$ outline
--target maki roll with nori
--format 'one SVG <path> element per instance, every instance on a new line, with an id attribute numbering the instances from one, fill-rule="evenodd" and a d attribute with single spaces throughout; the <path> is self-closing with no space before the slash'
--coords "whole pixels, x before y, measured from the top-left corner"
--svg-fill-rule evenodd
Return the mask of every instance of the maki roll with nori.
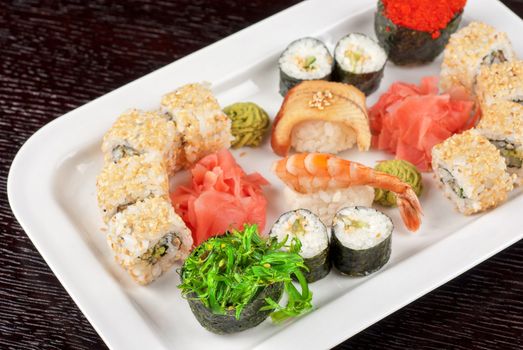
<path id="1" fill-rule="evenodd" d="M 376 36 L 387 52 L 389 59 L 397 65 L 421 64 L 433 61 L 443 50 L 449 39 L 450 35 L 456 31 L 460 23 L 466 0 L 379 0 L 375 19 L 375 28 Z"/>
<path id="2" fill-rule="evenodd" d="M 393 227 L 391 219 L 384 214 L 372 208 L 355 206 L 344 208 L 337 213 L 333 220 L 332 227 L 332 234 L 331 253 L 333 264 L 342 274 L 353 276 L 364 276 L 376 271 L 386 264 L 389 259 L 391 252 L 391 243 Z"/>
<path id="3" fill-rule="evenodd" d="M 273 238 L 265 239 L 260 236 L 256 225 L 245 225 L 243 231 L 233 231 L 221 236 L 213 237 L 197 246 L 185 261 L 180 272 L 182 283 L 178 286 L 182 291 L 182 295 L 186 298 L 193 313 L 202 326 L 213 333 L 226 334 L 242 331 L 253 327 L 261 323 L 270 315 L 272 320 L 277 323 L 304 314 L 312 309 L 312 294 L 308 288 L 308 284 L 302 272 L 305 267 L 303 259 L 298 253 L 301 247 L 299 239 L 292 239 L 288 251 L 282 251 L 283 244 Z M 281 306 L 280 299 L 284 291 L 287 296 L 287 303 Z M 293 278 L 299 282 L 300 291 L 292 282 Z"/>
<path id="4" fill-rule="evenodd" d="M 299 239 L 302 245 L 299 253 L 303 258 L 308 271 L 303 271 L 308 282 L 311 283 L 323 278 L 330 272 L 331 266 L 331 262 L 329 258 L 329 236 L 327 228 L 318 217 L 310 211 L 305 209 L 298 209 L 284 214 L 277 220 L 271 229 L 270 236 L 277 238 L 279 242 L 286 241 L 288 242 L 295 237 Z"/>
<path id="5" fill-rule="evenodd" d="M 308 37 L 296 40 L 291 43 L 282 54 L 279 59 L 280 81 L 280 88 L 279 92 L 283 97 L 293 87 L 299 83 L 306 80 L 330 80 L 333 67 L 333 59 L 329 51 L 323 42 L 314 38 Z"/>
<path id="6" fill-rule="evenodd" d="M 337 44 L 334 52 L 335 66 L 333 75 L 335 81 L 353 85 L 367 95 L 369 95 L 377 89 L 383 76 L 384 69 L 387 59 L 387 55 L 384 49 L 374 40 L 363 34 L 353 33 L 342 38 Z"/>

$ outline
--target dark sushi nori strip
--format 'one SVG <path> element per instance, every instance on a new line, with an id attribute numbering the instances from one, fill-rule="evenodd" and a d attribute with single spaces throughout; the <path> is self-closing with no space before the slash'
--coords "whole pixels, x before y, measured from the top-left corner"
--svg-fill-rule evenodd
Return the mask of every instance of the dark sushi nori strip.
<path id="1" fill-rule="evenodd" d="M 378 8 L 375 17 L 375 32 L 378 39 L 385 49 L 390 60 L 397 65 L 414 65 L 432 62 L 444 49 L 450 37 L 457 29 L 461 20 L 463 11 L 458 12 L 445 28 L 439 31 L 440 35 L 436 38 L 429 32 L 420 31 L 397 25 L 385 16 L 385 9 L 382 1 L 378 1 Z"/>
<path id="2" fill-rule="evenodd" d="M 302 271 L 305 267 L 303 260 L 298 253 L 301 248 L 299 240 L 293 239 L 288 252 L 282 251 L 283 244 L 278 243 L 274 238 L 265 239 L 260 236 L 256 225 L 245 225 L 242 231 L 232 231 L 220 236 L 210 238 L 196 247 L 185 261 L 180 271 L 182 283 L 178 286 L 181 290 L 197 320 L 209 331 L 221 334 L 237 332 L 256 326 L 270 315 L 272 320 L 277 323 L 304 314 L 312 309 L 312 295 Z M 285 305 L 279 304 L 283 289 L 288 298 Z M 300 291 L 291 281 L 293 276 L 298 280 Z"/>
<path id="3" fill-rule="evenodd" d="M 307 80 L 331 80 L 333 65 L 333 59 L 329 51 L 323 42 L 314 38 L 307 37 L 293 41 L 285 50 L 281 55 L 278 61 L 280 75 L 279 92 L 284 97 L 290 89 L 301 82 Z"/>
<path id="4" fill-rule="evenodd" d="M 328 248 L 313 258 L 305 259 L 304 260 L 305 265 L 308 269 L 308 271 L 304 270 L 303 273 L 308 283 L 312 283 L 317 281 L 327 276 L 331 270 L 332 264 L 330 257 L 330 249 Z"/>
<path id="5" fill-rule="evenodd" d="M 335 65 L 333 75 L 333 80 L 339 82 L 353 85 L 367 95 L 375 91 L 379 86 L 384 74 L 384 71 L 387 60 L 387 55 L 384 49 L 374 40 L 363 34 L 355 33 L 351 33 L 339 40 L 334 51 Z"/>
<path id="6" fill-rule="evenodd" d="M 365 276 L 378 270 L 389 261 L 391 250 L 391 243 L 393 226 L 391 220 L 384 214 L 372 208 L 362 207 L 349 207 L 341 210 L 337 213 L 333 221 L 331 244 L 331 257 L 333 264 L 338 271 L 345 275 L 352 276 Z M 352 238 L 347 237 L 352 234 Z M 343 242 L 340 238 L 344 238 Z"/>
<path id="7" fill-rule="evenodd" d="M 384 67 L 376 72 L 367 73 L 363 73 L 359 74 L 345 71 L 337 64 L 334 71 L 334 81 L 340 82 L 348 84 L 353 85 L 363 92 L 367 96 L 378 89 L 384 74 Z"/>
<path id="8" fill-rule="evenodd" d="M 351 249 L 346 247 L 335 237 L 332 238 L 332 257 L 333 263 L 337 270 L 346 275 L 355 277 L 360 276 L 365 276 L 379 270 L 389 260 L 391 252 L 391 235 L 388 238 L 376 246 L 369 249 L 359 250 Z"/>
<path id="9" fill-rule="evenodd" d="M 282 214 L 274 224 L 271 229 L 270 236 L 276 238 L 280 242 L 289 242 L 294 238 L 298 238 L 301 243 L 301 247 L 300 254 L 303 258 L 307 270 L 304 269 L 303 273 L 308 283 L 312 283 L 326 276 L 330 271 L 332 266 L 329 255 L 329 235 L 326 227 L 321 221 L 318 216 L 306 209 L 299 209 Z M 283 249 L 288 249 L 286 244 Z"/>
<path id="10" fill-rule="evenodd" d="M 187 299 L 192 312 L 201 325 L 206 329 L 217 334 L 227 334 L 240 332 L 258 325 L 266 319 L 273 310 L 259 310 L 266 305 L 265 298 L 269 297 L 276 302 L 280 301 L 283 291 L 283 283 L 279 283 L 270 285 L 259 292 L 254 298 L 242 311 L 239 319 L 236 318 L 234 309 L 226 312 L 226 314 L 216 314 L 199 299 L 197 298 L 195 293 L 188 296 Z"/>

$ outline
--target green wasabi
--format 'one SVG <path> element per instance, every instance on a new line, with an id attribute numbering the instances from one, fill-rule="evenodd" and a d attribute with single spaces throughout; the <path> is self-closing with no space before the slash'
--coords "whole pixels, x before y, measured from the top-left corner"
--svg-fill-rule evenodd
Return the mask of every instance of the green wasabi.
<path id="1" fill-rule="evenodd" d="M 404 160 L 387 160 L 379 163 L 375 168 L 376 170 L 396 176 L 401 180 L 410 185 L 418 197 L 421 195 L 423 187 L 421 174 L 413 164 Z M 378 203 L 384 206 L 396 206 L 396 195 L 389 191 L 375 188 L 375 197 L 374 202 Z"/>
<path id="2" fill-rule="evenodd" d="M 232 145 L 233 148 L 238 148 L 246 146 L 253 147 L 257 147 L 261 144 L 264 135 L 269 128 L 270 122 L 268 114 L 260 107 L 254 103 L 248 102 L 243 103 L 235 103 L 224 108 L 224 113 L 228 115 L 232 122 L 231 132 L 234 138 Z"/>

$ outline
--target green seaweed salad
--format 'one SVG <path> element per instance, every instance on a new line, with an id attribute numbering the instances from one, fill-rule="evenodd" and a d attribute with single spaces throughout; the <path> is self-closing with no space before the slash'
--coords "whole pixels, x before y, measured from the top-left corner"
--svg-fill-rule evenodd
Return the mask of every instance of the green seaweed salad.
<path id="1" fill-rule="evenodd" d="M 197 247 L 186 260 L 180 272 L 183 282 L 177 287 L 182 290 L 182 294 L 191 304 L 191 300 L 198 300 L 215 315 L 234 315 L 238 321 L 242 315 L 242 310 L 246 309 L 258 296 L 263 295 L 265 303 L 258 311 L 269 311 L 273 321 L 279 323 L 289 318 L 301 315 L 312 309 L 312 293 L 309 289 L 306 279 L 300 270 L 306 269 L 303 259 L 298 253 L 302 247 L 299 239 L 293 239 L 288 252 L 280 250 L 285 245 L 285 241 L 278 243 L 275 238 L 266 239 L 259 236 L 257 225 L 245 225 L 243 231 L 232 231 L 222 236 L 210 238 Z M 261 293 L 265 289 L 282 284 L 288 297 L 286 305 L 282 306 L 279 301 L 281 293 L 274 298 L 266 295 L 271 293 Z M 297 280 L 300 286 L 301 292 L 291 283 L 293 275 Z"/>

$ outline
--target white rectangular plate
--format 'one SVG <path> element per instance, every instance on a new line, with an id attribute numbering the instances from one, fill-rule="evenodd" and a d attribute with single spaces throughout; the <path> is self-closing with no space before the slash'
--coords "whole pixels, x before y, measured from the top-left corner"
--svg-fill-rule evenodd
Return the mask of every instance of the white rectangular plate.
<path id="1" fill-rule="evenodd" d="M 315 36 L 325 41 L 331 49 L 339 38 L 350 32 L 361 32 L 373 35 L 373 18 L 376 1 L 310 0 L 295 6 L 116 90 L 53 121 L 32 136 L 21 149 L 13 162 L 8 181 L 8 194 L 13 211 L 26 232 L 66 289 L 107 344 L 114 349 L 204 348 L 223 349 L 323 348 L 335 345 L 520 239 L 523 235 L 523 229 L 517 219 L 523 200 L 519 190 L 501 207 L 483 215 L 465 217 L 455 212 L 429 174 L 424 177 L 425 191 L 421 199 L 425 214 L 421 230 L 415 234 L 406 232 L 395 209 L 388 212 L 396 224 L 391 261 L 380 271 L 366 278 L 346 278 L 333 271 L 328 277 L 312 285 L 316 310 L 302 318 L 278 327 L 267 321 L 253 329 L 235 335 L 219 336 L 208 332 L 198 324 L 176 286 L 180 282 L 174 269 L 147 288 L 135 285 L 113 261 L 101 230 L 102 224 L 96 203 L 95 178 L 102 165 L 102 156 L 99 150 L 102 136 L 121 112 L 131 107 L 147 109 L 157 108 L 161 95 L 187 82 L 210 81 L 222 105 L 237 101 L 255 101 L 274 116 L 282 100 L 278 93 L 277 56 L 292 40 L 305 36 Z M 523 54 L 523 42 L 518 39 L 523 30 L 522 21 L 496 0 L 470 0 L 465 10 L 464 23 L 474 20 L 484 21 L 509 34 L 519 55 Z M 266 192 L 269 204 L 267 227 L 286 209 L 281 196 L 282 183 L 269 171 L 275 157 L 266 141 L 264 148 L 243 150 L 246 156 L 234 151 L 236 158 L 247 172 L 258 171 L 269 179 L 272 185 Z M 441 58 L 429 65 L 413 68 L 401 68 L 388 64 L 380 89 L 369 98 L 369 106 L 396 80 L 419 83 L 421 76 L 438 75 Z M 343 156 L 373 166 L 376 160 L 391 158 L 383 153 L 348 151 Z"/>

